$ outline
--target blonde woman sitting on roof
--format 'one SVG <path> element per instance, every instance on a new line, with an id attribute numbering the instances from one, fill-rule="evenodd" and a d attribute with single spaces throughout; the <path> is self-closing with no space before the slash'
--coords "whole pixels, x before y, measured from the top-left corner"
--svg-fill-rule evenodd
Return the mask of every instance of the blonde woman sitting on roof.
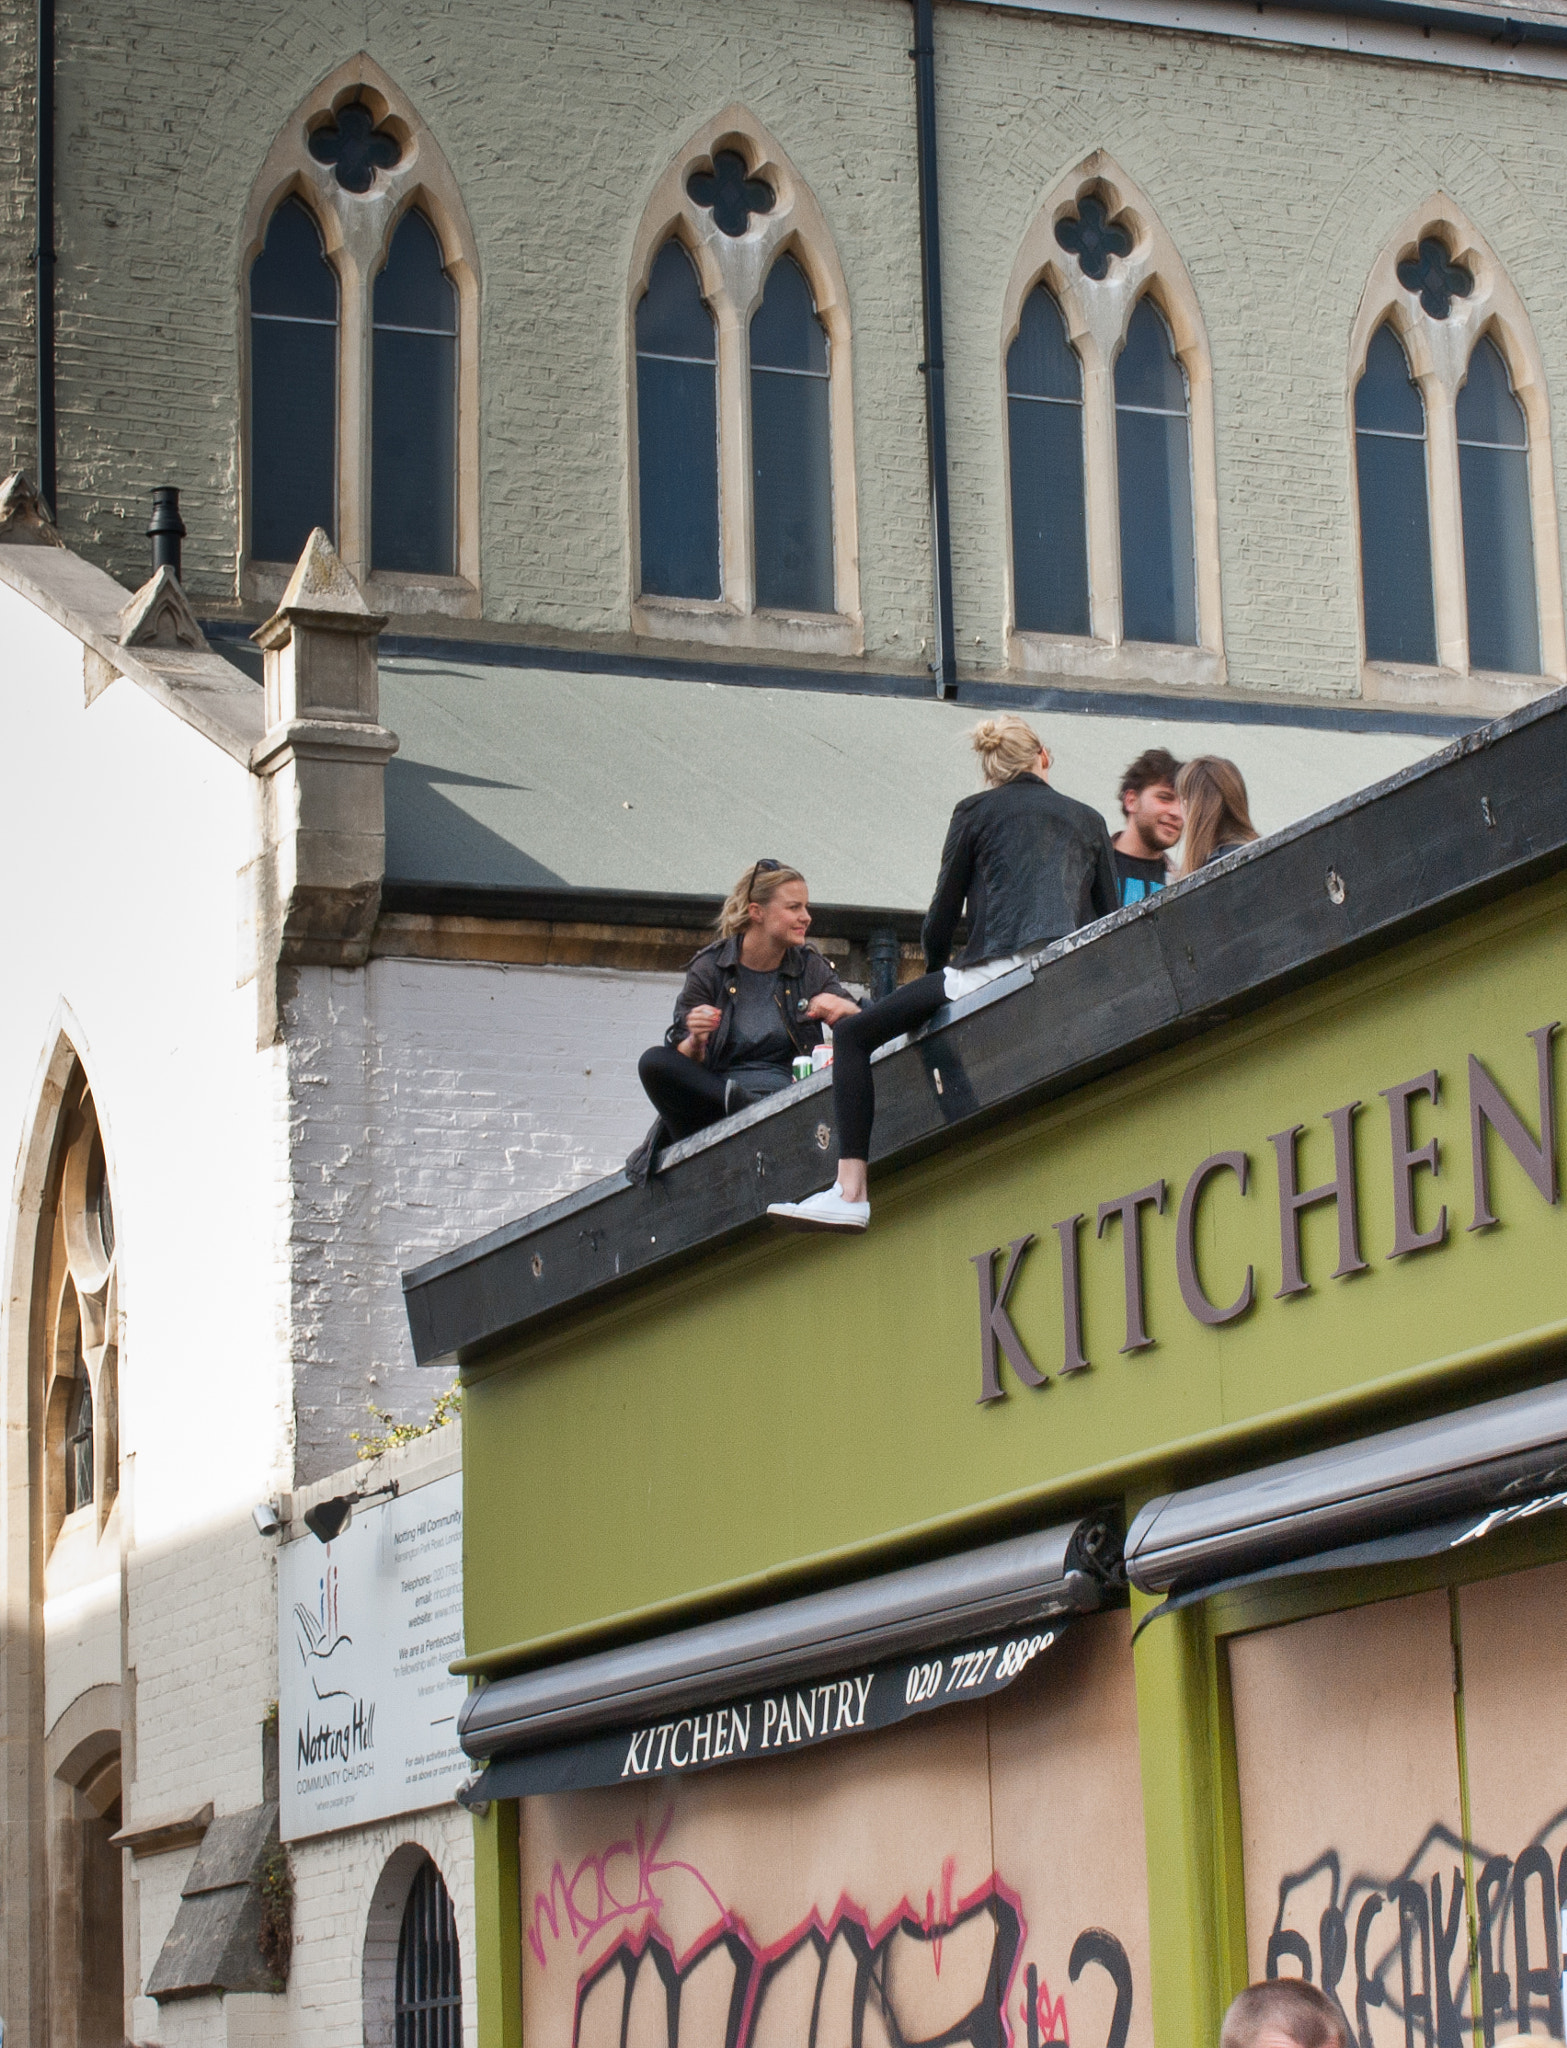
<path id="1" fill-rule="evenodd" d="M 1119 908 L 1119 883 L 1107 828 L 1101 813 L 1050 788 L 1051 756 L 1031 727 L 1013 715 L 981 720 L 970 735 L 987 787 L 957 804 L 948 832 L 938 882 L 922 935 L 928 973 L 840 1024 L 834 1030 L 834 1107 L 840 1155 L 836 1184 L 802 1202 L 770 1204 L 768 1214 L 803 1228 L 861 1230 L 869 1221 L 867 1163 L 875 1108 L 870 1055 L 888 1041 L 925 1023 L 941 1006 L 1005 974 L 1060 937 Z M 947 964 L 964 905 L 969 940 L 955 964 Z"/>

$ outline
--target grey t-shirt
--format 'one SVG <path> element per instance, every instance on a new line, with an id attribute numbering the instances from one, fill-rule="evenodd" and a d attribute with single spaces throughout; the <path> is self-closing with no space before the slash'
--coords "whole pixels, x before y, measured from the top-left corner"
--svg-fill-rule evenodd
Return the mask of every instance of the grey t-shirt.
<path id="1" fill-rule="evenodd" d="M 736 988 L 730 1036 L 726 1049 L 726 1072 L 731 1075 L 753 1075 L 760 1079 L 778 1076 L 785 1083 L 790 1079 L 794 1048 L 785 1024 L 779 1000 L 780 974 L 749 969 L 737 962 L 734 969 Z"/>

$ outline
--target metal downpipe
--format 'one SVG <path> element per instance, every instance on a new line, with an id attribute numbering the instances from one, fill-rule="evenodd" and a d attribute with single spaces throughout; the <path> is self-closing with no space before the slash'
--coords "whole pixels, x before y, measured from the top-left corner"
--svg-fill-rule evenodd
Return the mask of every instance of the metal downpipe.
<path id="1" fill-rule="evenodd" d="M 934 583 L 935 660 L 931 663 L 938 699 L 955 697 L 958 684 L 952 602 L 952 570 L 941 282 L 941 258 L 935 100 L 933 0 L 913 0 L 916 42 L 910 53 L 915 65 L 924 360 L 920 367 L 925 377 L 927 434 Z"/>
<path id="2" fill-rule="evenodd" d="M 55 184 L 55 0 L 36 0 L 36 67 L 35 189 L 36 239 L 32 254 L 35 276 L 36 410 L 36 457 L 38 489 L 51 517 L 57 516 L 57 457 L 55 363 L 55 251 L 54 240 Z"/>

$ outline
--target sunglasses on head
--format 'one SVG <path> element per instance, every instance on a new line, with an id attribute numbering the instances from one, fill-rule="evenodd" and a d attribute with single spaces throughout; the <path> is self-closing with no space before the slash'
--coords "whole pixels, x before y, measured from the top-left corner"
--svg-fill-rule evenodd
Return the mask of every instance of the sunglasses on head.
<path id="1" fill-rule="evenodd" d="M 753 901 L 757 878 L 764 873 L 779 871 L 783 865 L 781 861 L 771 858 L 763 858 L 754 863 L 750 882 L 748 886 L 747 901 Z"/>

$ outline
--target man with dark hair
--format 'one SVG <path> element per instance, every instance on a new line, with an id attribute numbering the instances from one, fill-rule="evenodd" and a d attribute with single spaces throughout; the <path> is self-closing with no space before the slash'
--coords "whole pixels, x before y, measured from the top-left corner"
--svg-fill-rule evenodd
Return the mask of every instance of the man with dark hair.
<path id="1" fill-rule="evenodd" d="M 1125 827 L 1113 842 L 1122 907 L 1142 901 L 1173 879 L 1169 849 L 1175 845 L 1184 827 L 1184 813 L 1174 785 L 1181 765 L 1164 747 L 1147 748 L 1123 772 L 1118 791 Z"/>
<path id="2" fill-rule="evenodd" d="M 1339 2007 L 1319 1989 L 1299 1978 L 1281 1978 L 1255 1983 L 1240 1993 L 1228 2009 L 1221 2027 L 1220 2048 L 1350 2048 L 1349 2033 Z"/>

